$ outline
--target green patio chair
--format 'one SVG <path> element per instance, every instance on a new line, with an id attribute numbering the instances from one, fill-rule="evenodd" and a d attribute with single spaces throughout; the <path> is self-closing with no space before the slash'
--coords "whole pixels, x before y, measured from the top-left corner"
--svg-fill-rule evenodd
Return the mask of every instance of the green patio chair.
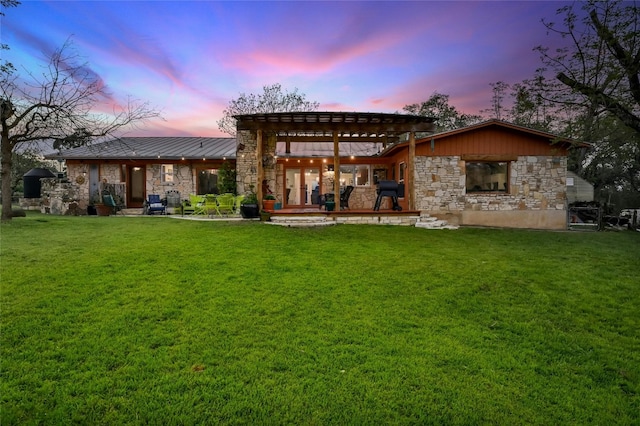
<path id="1" fill-rule="evenodd" d="M 193 214 L 196 215 L 205 215 L 208 213 L 207 212 L 205 208 L 205 204 L 204 197 L 200 195 L 190 195 L 190 199 L 191 207 L 193 207 Z"/>
<path id="2" fill-rule="evenodd" d="M 234 204 L 234 198 L 233 194 L 228 193 L 226 194 L 222 194 L 216 197 L 217 202 L 216 207 L 216 212 L 218 216 L 233 214 Z"/>
<path id="3" fill-rule="evenodd" d="M 204 196 L 204 209 L 205 213 L 203 214 L 211 215 L 215 214 L 217 211 L 217 196 L 213 194 L 208 194 Z"/>
<path id="4" fill-rule="evenodd" d="M 241 206 L 243 201 L 245 197 L 244 195 L 239 195 L 234 198 L 234 212 L 236 215 L 240 215 L 241 213 Z"/>

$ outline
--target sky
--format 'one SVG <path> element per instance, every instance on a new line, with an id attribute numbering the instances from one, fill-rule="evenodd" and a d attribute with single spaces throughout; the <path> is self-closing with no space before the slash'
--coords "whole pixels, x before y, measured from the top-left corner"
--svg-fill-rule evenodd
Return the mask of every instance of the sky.
<path id="1" fill-rule="evenodd" d="M 538 53 L 532 49 L 538 45 L 553 46 L 557 43 L 542 24 L 541 19 L 562 22 L 556 10 L 568 2 L 536 1 L 392 1 L 118 1 L 22 1 L 18 7 L 5 9 L 0 24 L 0 40 L 11 48 L 1 52 L 2 58 L 12 62 L 20 73 L 39 71 L 51 53 L 71 38 L 75 50 L 88 64 L 92 73 L 106 84 L 114 102 L 125 102 L 128 96 L 148 102 L 162 113 L 164 120 L 155 120 L 138 129 L 129 130 L 127 136 L 228 136 L 219 130 L 217 124 L 229 102 L 244 93 L 262 93 L 263 86 L 279 83 L 287 90 L 297 89 L 311 101 L 319 101 L 321 111 L 401 112 L 405 105 L 425 101 L 435 92 L 450 95 L 450 103 L 463 113 L 477 114 L 491 105 L 491 83 L 502 81 L 512 84 L 532 77 L 541 64 Z"/>

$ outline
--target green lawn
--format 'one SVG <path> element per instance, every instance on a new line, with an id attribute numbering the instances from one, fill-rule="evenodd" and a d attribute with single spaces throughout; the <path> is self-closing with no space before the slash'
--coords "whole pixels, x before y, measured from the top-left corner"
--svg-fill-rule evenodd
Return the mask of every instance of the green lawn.
<path id="1" fill-rule="evenodd" d="M 518 230 L 461 229 L 456 231 L 431 231 L 407 227 L 348 225 L 308 229 L 284 228 L 261 224 L 183 221 L 160 217 L 59 217 L 32 214 L 1 225 L 0 424 L 339 424 L 640 424 L 640 233 L 547 232 Z"/>

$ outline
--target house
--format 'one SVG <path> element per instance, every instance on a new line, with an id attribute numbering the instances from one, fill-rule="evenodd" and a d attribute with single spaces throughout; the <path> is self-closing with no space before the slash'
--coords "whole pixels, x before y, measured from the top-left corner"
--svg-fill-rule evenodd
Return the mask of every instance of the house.
<path id="1" fill-rule="evenodd" d="M 404 192 L 398 200 L 403 211 L 431 215 L 459 225 L 552 229 L 567 229 L 567 156 L 570 148 L 588 145 L 494 119 L 456 130 L 433 134 L 433 118 L 397 114 L 304 112 L 246 115 L 237 117 L 238 133 L 236 138 L 122 138 L 89 147 L 72 149 L 46 157 L 66 160 L 69 181 L 79 187 L 79 198 L 88 202 L 91 192 L 103 181 L 121 184 L 125 189 L 127 207 L 140 207 L 148 192 L 166 195 L 170 191 L 178 192 L 183 200 L 191 193 L 217 193 L 216 177 L 223 163 L 227 162 L 236 168 L 238 193 L 272 191 L 280 202 L 283 212 L 318 209 L 321 195 L 337 192 L 348 185 L 353 187 L 346 214 L 373 210 L 377 198 L 376 185 L 380 180 L 394 180 L 404 185 Z M 389 200 L 384 200 L 381 211 L 391 207 Z"/>
<path id="2" fill-rule="evenodd" d="M 142 208 L 148 194 L 159 194 L 163 199 L 170 193 L 180 194 L 180 198 L 187 198 L 190 193 L 214 193 L 218 191 L 218 172 L 224 163 L 228 161 L 232 168 L 235 162 L 235 140 L 231 138 L 185 137 L 122 137 L 105 142 L 63 151 L 45 156 L 49 159 L 64 160 L 67 166 L 67 177 L 71 188 L 65 191 L 75 195 L 67 198 L 79 205 L 80 210 L 84 209 L 99 192 L 101 184 L 107 183 L 121 189 L 121 198 L 127 208 Z"/>

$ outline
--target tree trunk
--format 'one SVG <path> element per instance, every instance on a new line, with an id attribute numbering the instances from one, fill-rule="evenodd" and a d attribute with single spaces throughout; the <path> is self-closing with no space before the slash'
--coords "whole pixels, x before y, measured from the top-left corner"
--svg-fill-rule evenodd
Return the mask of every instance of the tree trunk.
<path id="1" fill-rule="evenodd" d="M 8 130 L 6 124 L 3 119 L 2 127 L 2 131 L 0 147 L 0 154 L 1 158 L 0 163 L 1 170 L 0 175 L 1 180 L 2 208 L 1 221 L 9 221 L 12 217 L 12 188 L 11 181 L 12 159 L 12 152 L 11 145 L 8 134 Z"/>

